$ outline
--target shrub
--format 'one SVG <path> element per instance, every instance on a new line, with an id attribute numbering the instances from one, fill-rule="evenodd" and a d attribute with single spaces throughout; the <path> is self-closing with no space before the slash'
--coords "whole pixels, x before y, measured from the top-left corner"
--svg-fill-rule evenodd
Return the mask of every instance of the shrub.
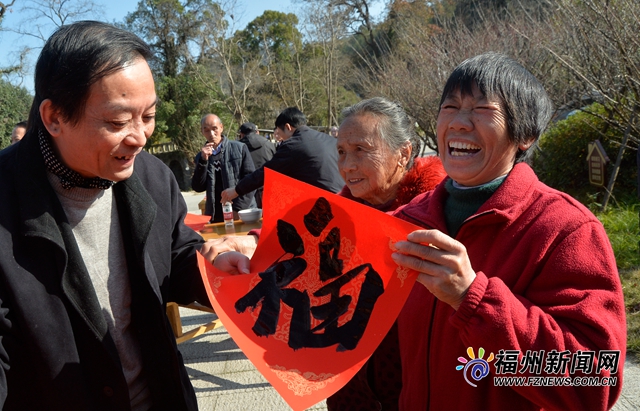
<path id="1" fill-rule="evenodd" d="M 28 115 L 31 105 L 32 97 L 25 88 L 19 87 L 0 79 L 0 149 L 10 145 L 12 131 L 16 123 L 27 120 Z"/>
<path id="2" fill-rule="evenodd" d="M 605 170 L 605 186 L 607 185 L 616 161 L 623 136 L 617 131 L 607 126 L 606 122 L 590 112 L 596 113 L 602 116 L 607 116 L 604 107 L 598 103 L 594 103 L 583 111 L 579 111 L 565 119 L 554 123 L 539 141 L 540 150 L 534 159 L 533 166 L 541 181 L 550 186 L 570 194 L 582 201 L 587 203 L 591 199 L 601 200 L 601 196 L 605 191 L 604 187 L 597 187 L 589 184 L 587 159 L 588 151 L 588 143 L 599 139 L 610 160 Z M 627 149 L 624 154 L 613 191 L 613 201 L 617 198 L 627 198 L 631 195 L 635 196 L 637 188 L 637 174 L 636 151 Z"/>

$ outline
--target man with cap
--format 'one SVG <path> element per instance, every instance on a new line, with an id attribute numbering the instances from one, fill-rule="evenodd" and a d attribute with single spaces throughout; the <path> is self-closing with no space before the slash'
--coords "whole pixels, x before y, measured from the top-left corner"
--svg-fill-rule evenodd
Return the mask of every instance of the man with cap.
<path id="1" fill-rule="evenodd" d="M 255 167 L 257 169 L 261 167 L 272 158 L 275 152 L 275 148 L 274 144 L 259 134 L 259 132 L 256 125 L 250 122 L 246 122 L 240 126 L 239 132 L 240 142 L 246 144 L 248 148 Z M 258 208 L 262 208 L 262 203 L 263 187 L 259 187 L 255 192 L 255 199 Z"/>

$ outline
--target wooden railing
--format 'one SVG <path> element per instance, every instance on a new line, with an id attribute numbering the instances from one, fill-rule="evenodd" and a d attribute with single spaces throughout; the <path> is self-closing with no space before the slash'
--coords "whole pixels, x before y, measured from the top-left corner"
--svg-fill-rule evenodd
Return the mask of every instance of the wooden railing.
<path id="1" fill-rule="evenodd" d="M 172 142 L 168 142 L 170 143 L 165 143 L 155 144 L 149 147 L 148 152 L 152 154 L 167 153 L 171 152 L 178 151 L 178 148 L 176 144 Z"/>

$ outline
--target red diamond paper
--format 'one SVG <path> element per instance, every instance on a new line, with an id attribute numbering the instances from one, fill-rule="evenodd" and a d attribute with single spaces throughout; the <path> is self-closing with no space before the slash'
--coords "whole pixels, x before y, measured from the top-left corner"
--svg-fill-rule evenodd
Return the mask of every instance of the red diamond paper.
<path id="1" fill-rule="evenodd" d="M 387 333 L 398 315 L 417 277 L 415 272 L 398 267 L 391 258 L 393 243 L 406 239 L 407 234 L 419 228 L 371 208 L 266 169 L 263 225 L 257 250 L 251 262 L 251 275 L 229 275 L 216 269 L 199 255 L 200 267 L 210 300 L 217 314 L 233 339 L 248 358 L 294 410 L 304 410 L 333 394 L 348 382 L 368 359 Z M 271 307 L 263 315 L 278 321 L 271 333 L 263 331 L 269 328 L 260 316 L 264 304 Z M 300 275 L 284 270 L 294 258 L 305 267 Z M 338 268 L 336 277 L 326 279 L 328 270 L 321 262 L 321 258 Z M 271 277 L 264 274 L 269 268 L 283 261 L 278 272 Z M 301 244 L 291 230 L 296 232 L 304 247 L 287 253 L 282 246 L 283 240 L 289 251 Z M 237 303 L 258 300 L 257 304 L 238 310 Z M 342 314 L 335 308 L 349 299 L 348 307 Z M 284 286 L 266 287 L 270 277 Z M 260 296 L 259 290 L 268 290 L 263 299 L 249 297 Z M 313 313 L 304 308 L 307 297 Z M 284 233 L 291 236 L 289 243 L 281 238 Z M 286 295 L 287 304 L 276 296 Z M 324 241 L 325 252 L 319 251 Z M 339 230 L 339 242 L 335 234 Z M 342 260 L 342 268 L 336 261 Z"/>

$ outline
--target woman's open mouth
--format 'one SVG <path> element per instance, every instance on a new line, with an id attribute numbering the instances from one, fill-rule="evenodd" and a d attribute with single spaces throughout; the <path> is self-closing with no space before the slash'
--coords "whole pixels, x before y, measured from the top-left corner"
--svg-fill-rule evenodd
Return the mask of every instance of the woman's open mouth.
<path id="1" fill-rule="evenodd" d="M 458 157 L 472 155 L 480 151 L 481 147 L 475 145 L 470 143 L 456 142 L 449 142 L 449 154 L 452 156 Z"/>

